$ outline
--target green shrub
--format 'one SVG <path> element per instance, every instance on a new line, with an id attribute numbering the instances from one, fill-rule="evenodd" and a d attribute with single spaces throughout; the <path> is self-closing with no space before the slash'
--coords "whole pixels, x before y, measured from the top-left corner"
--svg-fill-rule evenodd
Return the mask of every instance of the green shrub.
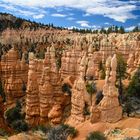
<path id="1" fill-rule="evenodd" d="M 62 64 L 61 59 L 62 58 L 57 58 L 56 60 L 56 64 L 58 71 L 61 67 L 61 62 Z"/>
<path id="2" fill-rule="evenodd" d="M 7 136 L 8 134 L 4 129 L 0 128 L 0 136 Z"/>
<path id="3" fill-rule="evenodd" d="M 89 94 L 92 94 L 96 92 L 97 91 L 96 84 L 94 81 L 93 83 L 89 83 L 86 85 L 86 89 Z"/>
<path id="4" fill-rule="evenodd" d="M 123 113 L 126 113 L 129 118 L 130 113 L 134 110 L 132 107 L 132 105 L 130 101 L 128 99 L 124 104 L 123 109 Z"/>
<path id="5" fill-rule="evenodd" d="M 117 82 L 116 80 L 117 84 L 118 85 L 116 85 L 118 89 L 119 95 L 119 102 L 122 104 L 124 90 L 123 89 L 123 84 L 122 80 L 126 78 L 127 77 L 126 68 L 127 70 L 127 65 L 122 55 L 123 54 L 117 54 L 117 65 L 116 74 Z"/>
<path id="6" fill-rule="evenodd" d="M 132 78 L 132 79 L 128 87 L 127 92 L 127 96 L 134 96 L 140 98 L 140 68 L 139 68 Z"/>
<path id="7" fill-rule="evenodd" d="M 99 78 L 104 79 L 105 79 L 106 73 L 105 75 L 105 70 L 103 70 L 105 69 L 101 70 L 101 77 Z"/>
<path id="8" fill-rule="evenodd" d="M 77 133 L 77 130 L 75 128 L 68 125 L 63 124 L 58 126 L 57 126 L 51 129 L 48 133 L 48 140 L 66 140 L 68 137 L 69 136 L 73 138 L 76 137 Z"/>
<path id="9" fill-rule="evenodd" d="M 43 133 L 47 133 L 51 128 L 51 126 L 37 125 L 39 126 L 35 126 L 33 129 L 32 127 L 32 131 L 42 131 Z"/>
<path id="10" fill-rule="evenodd" d="M 13 122 L 12 121 L 11 127 L 18 132 L 27 131 L 28 129 L 28 124 L 23 120 L 17 120 Z"/>
<path id="11" fill-rule="evenodd" d="M 110 132 L 115 135 L 122 133 L 121 132 L 121 130 L 116 128 Z"/>
<path id="12" fill-rule="evenodd" d="M 26 92 L 26 85 L 24 81 L 22 81 L 22 91 L 24 95 Z"/>
<path id="13" fill-rule="evenodd" d="M 96 99 L 95 104 L 98 105 L 103 98 L 103 91 L 98 91 L 96 95 Z"/>
<path id="14" fill-rule="evenodd" d="M 65 131 L 70 135 L 72 136 L 72 138 L 76 137 L 78 132 L 77 131 L 75 128 L 65 124 L 62 124 L 61 126 L 64 130 Z"/>
<path id="15" fill-rule="evenodd" d="M 96 94 L 97 88 L 96 87 L 96 83 L 94 82 L 90 83 L 87 83 L 86 88 L 87 91 L 91 97 L 90 100 L 91 98 L 91 106 L 92 104 L 92 96 L 95 92 Z"/>
<path id="16" fill-rule="evenodd" d="M 19 108 L 15 107 L 13 108 L 12 108 L 6 111 L 5 116 L 6 116 L 6 120 L 8 123 L 9 124 L 10 124 L 15 121 L 18 120 L 22 119 L 21 118 L 21 116 Z"/>
<path id="17" fill-rule="evenodd" d="M 100 61 L 99 64 L 98 69 L 100 70 L 104 69 L 104 67 L 102 61 Z"/>
<path id="18" fill-rule="evenodd" d="M 106 140 L 106 138 L 103 133 L 97 131 L 93 132 L 89 133 L 89 134 L 86 138 L 86 140 Z"/>
<path id="19" fill-rule="evenodd" d="M 1 79 L 0 80 L 0 94 L 2 98 L 3 102 L 7 101 L 6 100 L 6 97 L 3 86 Z"/>
<path id="20" fill-rule="evenodd" d="M 22 119 L 23 118 L 21 112 L 21 107 L 22 109 L 21 104 L 17 99 L 16 106 L 7 110 L 5 114 L 6 120 L 9 124 L 10 124 L 15 121 L 18 120 Z"/>
<path id="21" fill-rule="evenodd" d="M 101 62 L 103 61 L 100 61 L 99 66 L 98 68 L 101 73 L 101 74 L 100 78 L 103 79 L 105 79 L 105 74 L 106 76 L 105 71 L 105 67 L 103 63 Z"/>
<path id="22" fill-rule="evenodd" d="M 45 57 L 45 51 L 43 50 L 38 51 L 40 52 L 36 52 L 35 57 L 36 55 L 36 58 L 40 59 L 44 59 Z"/>
<path id="23" fill-rule="evenodd" d="M 10 109 L 6 111 L 5 116 L 6 120 L 10 127 L 14 129 L 14 130 L 18 132 L 27 131 L 28 130 L 28 126 L 26 122 L 24 120 L 25 114 L 22 114 L 21 112 L 21 108 L 22 108 L 20 103 L 18 100 L 16 103 L 16 106 L 12 108 L 10 108 Z"/>
<path id="24" fill-rule="evenodd" d="M 72 93 L 71 90 L 72 87 L 68 84 L 64 83 L 62 86 L 62 92 L 63 92 L 69 95 L 70 97 Z"/>
<path id="25" fill-rule="evenodd" d="M 90 115 L 89 107 L 87 103 L 85 103 L 83 114 L 84 115 Z"/>

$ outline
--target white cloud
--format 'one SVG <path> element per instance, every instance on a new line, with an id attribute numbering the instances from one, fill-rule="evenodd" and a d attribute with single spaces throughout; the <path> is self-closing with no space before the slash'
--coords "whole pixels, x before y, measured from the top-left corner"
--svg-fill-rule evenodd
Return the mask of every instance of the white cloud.
<path id="1" fill-rule="evenodd" d="M 134 5 L 130 5 L 126 4 L 117 6 L 114 5 L 116 4 L 109 6 L 111 5 L 105 5 L 107 4 L 103 5 L 87 9 L 87 12 L 95 15 L 103 15 L 104 17 L 108 17 L 117 21 L 122 22 L 124 23 L 126 20 L 131 18 L 134 19 L 137 17 L 130 12 L 136 9 L 136 6 Z"/>
<path id="2" fill-rule="evenodd" d="M 13 5 L 1 3 L 0 1 L 0 7 L 2 7 L 6 9 L 7 10 L 9 11 L 7 12 L 13 13 L 13 12 L 17 14 L 15 15 L 23 15 L 27 17 L 30 16 L 34 18 L 35 19 L 43 18 L 44 17 L 46 12 L 44 10 L 40 10 L 40 9 L 33 7 L 29 9 L 31 10 L 25 10 L 27 9 L 23 10 L 22 8 L 22 10 L 18 7 Z M 40 13 L 40 14 L 37 13 L 41 12 Z"/>
<path id="3" fill-rule="evenodd" d="M 15 11 L 16 9 L 14 6 L 6 4 L 0 3 L 0 7 L 2 7 L 6 9 L 6 10 L 10 10 Z"/>
<path id="4" fill-rule="evenodd" d="M 67 15 L 72 16 L 74 15 L 74 13 L 70 13 Z"/>
<path id="5" fill-rule="evenodd" d="M 55 10 L 59 13 L 59 12 L 63 12 L 64 10 L 64 9 L 60 7 L 61 8 L 58 7 L 57 9 L 55 6 Z"/>
<path id="6" fill-rule="evenodd" d="M 66 17 L 68 15 L 63 14 L 55 13 L 50 16 L 57 17 Z"/>
<path id="7" fill-rule="evenodd" d="M 131 26 L 124 29 L 127 31 L 132 31 L 135 27 L 136 26 Z"/>
<path id="8" fill-rule="evenodd" d="M 88 21 L 76 21 L 76 23 L 80 24 L 81 27 L 85 27 L 90 28 L 92 26 L 90 26 Z"/>
<path id="9" fill-rule="evenodd" d="M 82 16 L 86 17 L 92 15 L 88 13 L 87 13 Z"/>
<path id="10" fill-rule="evenodd" d="M 21 6 L 25 6 L 29 8 L 32 7 L 44 8 L 49 7 L 53 7 L 58 8 L 63 7 L 70 8 L 74 8 L 82 10 L 87 14 L 85 15 L 102 15 L 105 17 L 107 17 L 123 23 L 127 20 L 130 19 L 134 19 L 137 17 L 131 12 L 134 10 L 138 9 L 138 7 L 136 5 L 137 0 L 124 1 L 116 0 L 111 0 L 113 1 L 107 0 L 71 0 L 65 1 L 67 0 L 2 0 L 3 2 L 7 2 L 11 4 Z"/>
<path id="11" fill-rule="evenodd" d="M 108 30 L 109 27 L 104 27 L 105 30 Z"/>
<path id="12" fill-rule="evenodd" d="M 102 26 L 94 25 L 93 24 L 92 29 L 97 30 L 95 29 L 100 29 L 101 27 Z"/>
<path id="13" fill-rule="evenodd" d="M 67 20 L 71 21 L 76 19 L 72 17 L 68 17 Z"/>
<path id="14" fill-rule="evenodd" d="M 17 12 L 25 16 L 33 16 L 37 13 L 34 12 L 23 10 L 17 9 Z"/>
<path id="15" fill-rule="evenodd" d="M 110 25 L 111 24 L 107 22 L 103 23 L 106 25 Z"/>
<path id="16" fill-rule="evenodd" d="M 80 24 L 81 27 L 86 28 L 90 28 L 94 30 L 102 28 L 100 26 L 96 25 L 90 25 L 89 21 L 86 21 L 82 20 L 80 21 L 76 21 L 77 24 Z"/>
<path id="17" fill-rule="evenodd" d="M 67 28 L 70 30 L 74 28 L 80 29 L 80 28 L 75 26 L 71 26 Z"/>
<path id="18" fill-rule="evenodd" d="M 2 7 L 6 9 L 7 10 L 12 11 L 16 13 L 18 14 L 16 15 L 20 14 L 26 16 L 32 16 L 37 13 L 30 11 L 26 10 L 22 10 L 13 6 L 14 5 L 4 4 L 0 3 L 0 7 Z"/>
<path id="19" fill-rule="evenodd" d="M 46 15 L 42 14 L 38 14 L 40 15 L 33 15 L 33 18 L 36 19 L 40 19 L 44 17 Z"/>

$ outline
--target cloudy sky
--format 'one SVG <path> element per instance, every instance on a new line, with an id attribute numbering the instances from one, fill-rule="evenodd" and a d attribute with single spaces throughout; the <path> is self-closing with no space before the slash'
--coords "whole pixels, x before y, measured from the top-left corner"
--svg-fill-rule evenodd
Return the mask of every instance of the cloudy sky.
<path id="1" fill-rule="evenodd" d="M 128 30 L 129 30 L 133 29 L 135 25 L 140 25 L 140 0 L 0 0 L 0 12 L 3 12 L 10 13 L 16 16 L 32 20 L 33 21 L 39 22 L 47 24 L 52 23 L 57 26 L 69 27 L 70 28 L 74 27 L 83 28 L 89 28 L 96 29 L 102 27 L 107 27 L 113 25 L 123 26 Z"/>

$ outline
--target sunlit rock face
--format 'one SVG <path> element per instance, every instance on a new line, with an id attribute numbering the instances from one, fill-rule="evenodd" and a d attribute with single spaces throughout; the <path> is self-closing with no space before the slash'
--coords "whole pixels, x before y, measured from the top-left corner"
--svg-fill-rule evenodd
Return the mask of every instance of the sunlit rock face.
<path id="1" fill-rule="evenodd" d="M 107 61 L 106 62 L 106 73 L 105 84 L 103 88 L 103 93 L 104 97 L 103 98 L 99 104 L 100 105 L 95 106 L 92 111 L 93 115 L 91 119 L 92 119 L 92 122 L 97 121 L 109 122 L 111 123 L 119 121 L 122 117 L 122 108 L 119 104 L 118 98 L 119 94 L 117 88 L 115 87 L 116 77 L 117 59 L 115 54 L 113 57 L 108 57 Z"/>
<path id="2" fill-rule="evenodd" d="M 28 66 L 23 59 L 21 61 L 18 57 L 18 52 L 13 48 L 9 50 L 7 54 L 3 55 L 1 61 L 1 76 L 2 82 L 4 86 L 4 90 L 6 94 L 6 103 L 10 105 L 13 102 L 20 97 L 24 96 L 25 95 L 25 91 L 23 89 L 23 84 L 25 84 L 26 86 L 27 80 Z"/>
<path id="3" fill-rule="evenodd" d="M 68 76 L 72 76 L 76 78 L 79 74 L 79 70 L 78 72 L 79 67 L 82 54 L 81 53 L 81 48 L 80 48 L 77 46 L 76 48 L 71 50 L 67 50 L 67 51 L 63 53 L 62 58 L 61 57 L 62 64 L 60 72 L 61 72 L 61 77 L 64 79 L 68 77 Z"/>
<path id="4" fill-rule="evenodd" d="M 59 104 L 55 104 L 57 105 L 54 105 L 52 109 L 50 111 L 48 115 L 48 117 L 51 123 L 55 125 L 60 124 L 62 119 L 62 109 L 60 105 Z"/>
<path id="5" fill-rule="evenodd" d="M 32 56 L 30 55 L 29 69 L 28 74 L 28 80 L 27 85 L 28 83 L 27 89 L 26 106 L 26 118 L 27 122 L 31 125 L 38 125 L 40 120 L 39 121 L 40 112 L 39 103 L 40 105 L 39 100 L 39 86 L 37 80 L 36 66 L 36 62 L 34 58 L 30 57 Z"/>
<path id="6" fill-rule="evenodd" d="M 119 121 L 122 117 L 122 108 L 119 104 L 118 98 L 119 94 L 117 88 L 115 87 L 116 77 L 117 60 L 116 55 L 115 55 L 110 59 L 109 57 L 108 60 L 106 62 L 106 75 L 105 84 L 103 90 L 103 94 L 104 96 L 100 104 L 101 114 L 101 121 L 108 122 L 115 122 Z"/>
<path id="7" fill-rule="evenodd" d="M 27 84 L 26 111 L 26 118 L 27 122 L 31 125 L 44 124 L 48 124 L 46 123 L 50 122 L 55 125 L 56 124 L 61 123 L 63 114 L 63 110 L 67 101 L 67 97 L 62 93 L 62 87 L 61 78 L 60 74 L 56 65 L 55 52 L 55 50 L 53 46 L 51 48 L 47 50 L 44 61 L 38 60 L 34 57 L 33 53 L 30 54 L 29 59 L 29 63 L 28 80 Z M 58 112 L 56 114 L 58 115 L 56 115 L 52 112 L 54 111 Z M 42 68 L 41 70 L 39 69 Z"/>
<path id="8" fill-rule="evenodd" d="M 87 59 L 86 61 L 86 55 L 84 55 L 81 61 L 79 69 L 80 74 L 75 81 L 73 86 L 72 93 L 71 102 L 72 106 L 71 110 L 70 123 L 79 124 L 83 122 L 84 122 L 85 119 L 83 114 L 85 103 L 84 95 L 87 93 L 86 88 L 84 77 L 86 69 L 86 65 L 87 61 L 86 63 Z"/>
<path id="9" fill-rule="evenodd" d="M 48 114 L 53 104 L 53 99 L 52 101 L 53 97 L 53 87 L 50 83 L 49 68 L 50 67 L 46 67 L 43 71 L 42 77 L 41 81 L 42 80 L 39 87 L 40 107 L 40 123 L 44 123 L 43 124 L 47 122 L 48 122 Z"/>

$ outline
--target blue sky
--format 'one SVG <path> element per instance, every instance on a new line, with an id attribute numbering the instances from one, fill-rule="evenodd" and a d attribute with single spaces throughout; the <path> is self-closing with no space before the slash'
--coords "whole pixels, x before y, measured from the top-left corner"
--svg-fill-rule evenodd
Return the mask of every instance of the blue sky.
<path id="1" fill-rule="evenodd" d="M 0 12 L 3 12 L 10 13 L 18 17 L 20 17 L 34 21 L 43 23 L 48 24 L 48 23 L 52 23 L 57 26 L 61 26 L 70 28 L 74 27 L 81 28 L 86 28 L 97 29 L 103 27 L 108 27 L 112 25 L 125 26 L 126 30 L 130 30 L 134 28 L 134 26 L 139 25 L 140 25 L 140 0 L 0 0 Z"/>

